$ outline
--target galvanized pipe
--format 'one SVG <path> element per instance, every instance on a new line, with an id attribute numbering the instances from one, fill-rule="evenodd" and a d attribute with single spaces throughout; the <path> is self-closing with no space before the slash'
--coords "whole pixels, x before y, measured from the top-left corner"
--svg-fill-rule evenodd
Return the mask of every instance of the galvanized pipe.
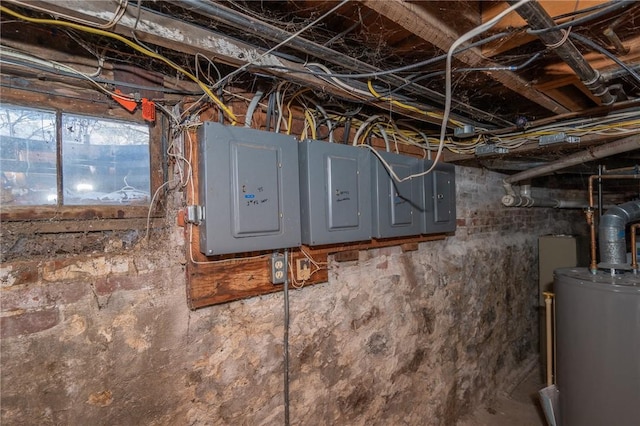
<path id="1" fill-rule="evenodd" d="M 539 33 L 538 36 L 545 45 L 555 51 L 561 59 L 571 67 L 583 83 L 595 96 L 599 97 L 603 105 L 611 105 L 616 101 L 616 97 L 611 94 L 597 70 L 594 70 L 576 47 L 565 35 L 565 30 L 558 29 L 557 31 L 548 31 Z M 556 27 L 555 23 L 551 17 L 541 5 L 536 0 L 525 4 L 516 10 L 519 15 L 526 21 L 533 30 L 542 30 Z M 511 0 L 507 3 L 514 4 L 518 2 L 514 0 Z"/>
<path id="2" fill-rule="evenodd" d="M 548 174 L 569 167 L 587 162 L 621 153 L 640 149 L 640 135 L 636 134 L 613 142 L 608 143 L 577 153 L 568 156 L 560 160 L 538 167 L 533 168 L 510 176 L 504 180 L 505 184 L 510 184 L 521 181 Z"/>

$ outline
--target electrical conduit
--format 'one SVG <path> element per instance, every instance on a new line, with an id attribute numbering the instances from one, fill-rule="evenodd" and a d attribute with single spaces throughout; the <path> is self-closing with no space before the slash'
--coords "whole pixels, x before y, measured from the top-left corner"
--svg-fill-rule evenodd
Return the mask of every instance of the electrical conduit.
<path id="1" fill-rule="evenodd" d="M 616 97 L 611 94 L 608 88 L 604 83 L 598 71 L 594 70 L 578 49 L 568 38 L 567 30 L 559 29 L 555 31 L 536 32 L 536 34 L 545 45 L 556 52 L 561 59 L 570 66 L 584 84 L 595 96 L 599 97 L 603 105 L 611 105 L 616 101 Z M 556 27 L 555 23 L 551 17 L 541 5 L 537 2 L 530 2 L 517 9 L 517 13 L 527 22 L 532 30 L 544 30 Z M 508 1 L 508 3 L 514 5 L 517 1 Z"/>

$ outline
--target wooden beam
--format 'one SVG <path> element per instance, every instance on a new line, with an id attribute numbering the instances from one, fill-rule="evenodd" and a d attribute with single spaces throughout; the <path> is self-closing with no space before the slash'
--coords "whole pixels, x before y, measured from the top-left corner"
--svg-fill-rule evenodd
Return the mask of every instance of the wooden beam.
<path id="1" fill-rule="evenodd" d="M 359 0 L 365 5 L 400 26 L 441 50 L 446 51 L 460 37 L 457 33 L 438 18 L 423 8 L 417 3 L 411 3 L 401 0 L 388 0 L 384 1 L 372 0 Z M 486 74 L 509 89 L 550 111 L 557 114 L 567 112 L 566 108 L 531 86 L 529 82 L 522 79 L 513 72 L 505 71 L 498 72 L 487 72 Z M 456 55 L 457 59 L 472 67 L 491 67 L 500 65 L 487 60 L 478 48 L 472 48 Z"/>
<path id="2" fill-rule="evenodd" d="M 595 105 L 601 105 L 601 100 L 588 90 L 575 74 L 562 77 L 551 78 L 546 81 L 538 83 L 534 86 L 539 90 L 547 94 L 555 99 L 560 103 L 566 106 L 573 111 L 579 111 L 586 108 L 585 104 L 586 98 L 590 99 Z M 568 86 L 572 89 L 575 89 L 584 95 L 582 99 L 575 99 L 572 95 L 571 97 L 564 94 L 562 89 Z"/>
<path id="3" fill-rule="evenodd" d="M 307 72 L 300 64 L 285 60 L 270 54 L 264 55 L 265 52 L 250 45 L 204 28 L 148 10 L 140 9 L 140 16 L 137 20 L 137 8 L 130 6 L 111 31 L 129 38 L 134 28 L 138 39 L 143 42 L 150 43 L 177 51 L 190 54 L 200 53 L 219 62 L 238 67 L 247 64 L 248 59 L 252 64 L 285 67 L 302 72 Z M 36 0 L 27 2 L 12 0 L 6 2 L 37 10 L 46 10 L 55 15 L 68 16 L 103 24 L 113 18 L 116 6 L 110 2 L 75 0 Z M 314 76 L 282 70 L 266 70 L 265 72 L 349 99 L 358 99 L 350 93 L 340 88 L 333 86 Z"/>
<path id="4" fill-rule="evenodd" d="M 39 234 L 80 233 L 111 231 L 137 230 L 144 231 L 147 226 L 147 218 L 133 218 L 131 219 L 113 219 L 91 220 L 32 220 L 27 223 L 23 222 L 4 222 L 2 226 L 9 227 L 18 227 L 21 232 Z M 153 218 L 148 225 L 151 230 L 165 228 L 169 226 L 164 218 Z"/>
<path id="5" fill-rule="evenodd" d="M 261 69 L 260 72 L 269 74 L 313 88 L 318 91 L 335 95 L 347 100 L 362 101 L 362 97 L 307 73 L 303 65 L 270 54 L 264 55 L 265 51 L 243 42 L 187 22 L 141 8 L 138 20 L 138 9 L 131 5 L 110 31 L 126 37 L 131 37 L 134 28 L 138 40 L 188 54 L 200 53 L 218 62 L 237 67 L 246 65 L 249 61 L 255 65 L 283 67 L 290 69 Z M 69 16 L 98 24 L 109 22 L 114 17 L 117 6 L 111 2 L 76 0 L 35 0 L 31 1 L 7 0 L 7 4 L 11 3 L 35 10 L 39 10 L 61 16 Z M 395 113 L 424 122 L 439 125 L 441 120 L 426 115 L 407 110 L 395 109 Z M 370 103 L 386 112 L 389 108 L 389 102 L 376 101 Z M 452 117 L 466 122 L 470 121 L 452 113 Z M 476 111 L 475 116 L 481 116 L 481 111 Z M 425 105 L 424 109 L 436 110 Z"/>
<path id="6" fill-rule="evenodd" d="M 543 0 L 538 0 L 538 2 L 547 12 L 551 16 L 557 16 L 574 11 L 577 7 L 583 9 L 601 4 L 609 0 L 587 0 L 573 1 Z M 525 44 L 534 40 L 538 37 L 523 32 L 519 32 L 504 40 L 488 43 L 482 47 L 482 51 L 485 56 L 491 57 Z M 488 21 L 503 11 L 509 6 L 506 2 L 486 1 L 481 1 L 481 15 L 483 23 Z M 499 32 L 509 28 L 518 28 L 528 25 L 518 13 L 511 13 L 498 22 L 491 31 Z"/>

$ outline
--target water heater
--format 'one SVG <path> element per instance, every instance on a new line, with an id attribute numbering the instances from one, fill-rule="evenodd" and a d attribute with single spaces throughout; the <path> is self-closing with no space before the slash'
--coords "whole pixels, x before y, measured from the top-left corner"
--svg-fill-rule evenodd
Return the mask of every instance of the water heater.
<path id="1" fill-rule="evenodd" d="M 563 426 L 583 426 L 640 425 L 640 276 L 631 272 L 616 274 L 600 270 L 594 275 L 586 268 L 564 268 L 555 271 L 557 347 L 557 385 L 559 392 L 559 424 Z"/>

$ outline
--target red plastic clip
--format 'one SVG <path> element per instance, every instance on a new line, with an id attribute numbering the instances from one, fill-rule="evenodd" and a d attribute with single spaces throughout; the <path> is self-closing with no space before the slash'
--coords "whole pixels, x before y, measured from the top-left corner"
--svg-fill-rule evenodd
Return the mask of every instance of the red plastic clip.
<path id="1" fill-rule="evenodd" d="M 130 112 L 132 112 L 136 109 L 137 105 L 137 103 L 135 100 L 127 99 L 125 95 L 118 89 L 115 90 L 115 95 L 112 95 L 112 98 L 122 106 Z M 117 95 L 122 95 L 120 96 L 115 96 Z"/>
<path id="2" fill-rule="evenodd" d="M 143 97 L 142 102 L 142 115 L 144 120 L 151 122 L 155 122 L 156 117 L 156 113 L 155 106 L 154 102 L 149 100 Z"/>

